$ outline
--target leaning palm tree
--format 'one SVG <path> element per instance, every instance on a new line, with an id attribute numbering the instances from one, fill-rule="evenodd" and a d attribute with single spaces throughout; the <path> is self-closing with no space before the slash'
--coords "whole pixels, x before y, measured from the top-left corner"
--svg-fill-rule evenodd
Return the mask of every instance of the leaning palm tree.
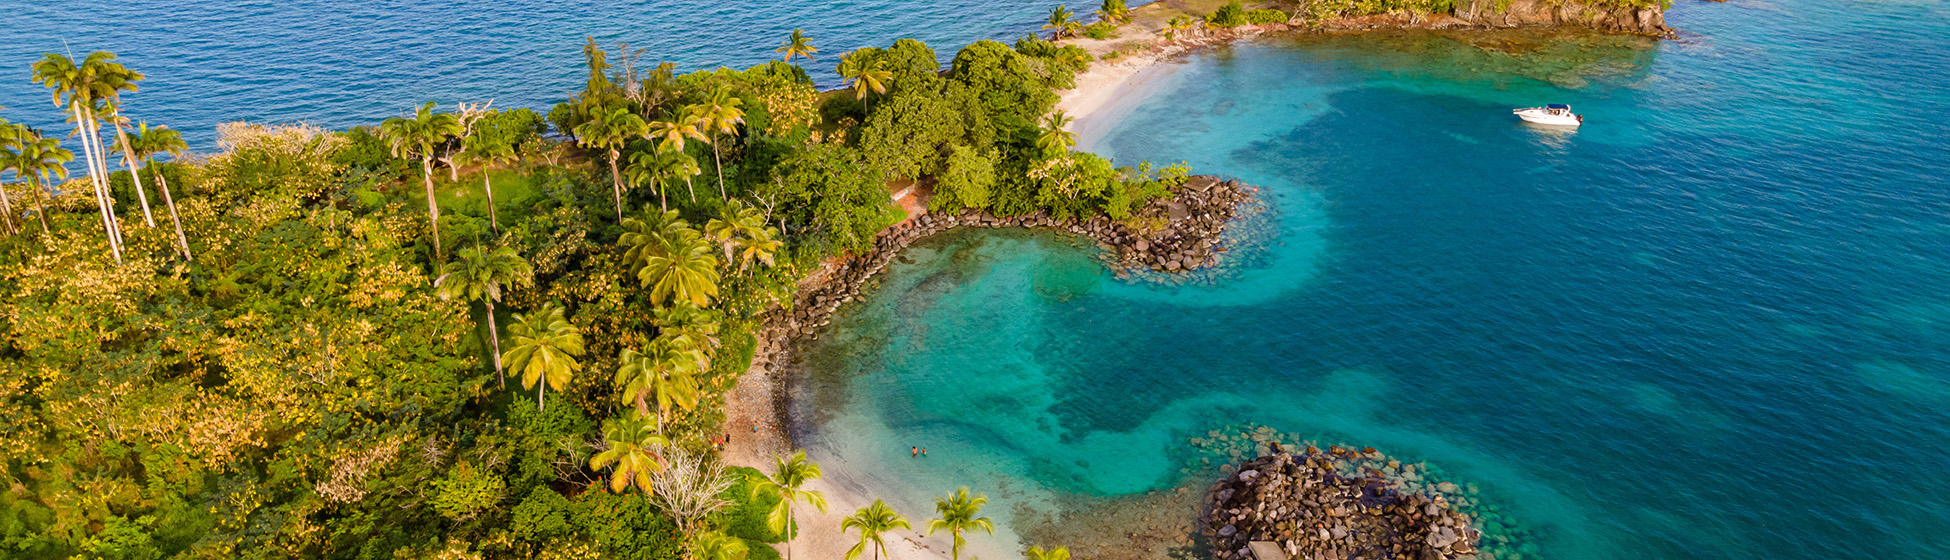
<path id="1" fill-rule="evenodd" d="M 17 178 L 27 182 L 34 202 L 35 213 L 43 231 L 44 238 L 50 233 L 42 200 L 42 195 L 51 175 L 56 181 L 67 178 L 66 163 L 72 161 L 75 156 L 72 152 L 59 146 L 59 140 L 54 138 L 44 138 L 20 125 L 12 125 L 16 127 L 17 148 L 0 151 L 0 169 L 13 170 Z"/>
<path id="2" fill-rule="evenodd" d="M 1130 11 L 1125 0 L 1103 0 L 1096 14 L 1102 21 L 1114 24 L 1121 23 L 1129 18 Z"/>
<path id="3" fill-rule="evenodd" d="M 178 160 L 186 153 L 187 145 L 179 132 L 164 126 L 150 128 L 145 121 L 139 124 L 135 134 L 129 142 L 133 145 L 134 153 L 143 160 L 143 167 L 151 170 L 159 191 L 162 195 L 176 234 L 180 250 L 186 260 L 193 259 L 179 215 L 166 179 L 155 161 L 156 155 L 167 154 Z"/>
<path id="4" fill-rule="evenodd" d="M 988 500 L 982 495 L 971 496 L 968 488 L 964 487 L 949 496 L 936 501 L 937 518 L 929 520 L 927 524 L 927 533 L 931 535 L 940 529 L 952 533 L 951 558 L 959 560 L 959 552 L 965 544 L 964 532 L 971 530 L 981 530 L 993 535 L 995 526 L 990 518 L 978 516 L 980 509 Z"/>
<path id="5" fill-rule="evenodd" d="M 1044 129 L 1039 135 L 1036 141 L 1037 145 L 1046 157 L 1053 157 L 1066 151 L 1075 145 L 1077 134 L 1066 129 L 1073 119 L 1060 110 L 1054 112 L 1047 117 L 1044 124 Z"/>
<path id="6" fill-rule="evenodd" d="M 844 554 L 844 560 L 856 560 L 871 546 L 874 550 L 874 559 L 879 560 L 885 550 L 883 533 L 910 528 L 909 523 L 895 512 L 881 500 L 877 499 L 872 505 L 860 509 L 853 515 L 842 520 L 841 525 L 842 532 L 853 530 L 860 533 L 860 541 Z"/>
<path id="7" fill-rule="evenodd" d="M 526 314 L 516 314 L 509 330 L 514 346 L 502 357 L 507 367 L 520 373 L 524 388 L 533 386 L 537 389 L 538 410 L 543 407 L 544 391 L 551 386 L 559 391 L 564 390 L 575 372 L 580 370 L 581 365 L 575 358 L 584 354 L 584 341 L 577 327 L 567 321 L 562 307 L 552 302 Z"/>
<path id="8" fill-rule="evenodd" d="M 784 534 L 786 541 L 786 560 L 792 560 L 791 542 L 796 534 L 797 525 L 793 515 L 793 506 L 802 501 L 823 513 L 828 507 L 822 492 L 802 489 L 806 484 L 822 476 L 820 466 L 807 460 L 805 451 L 795 451 L 791 456 L 778 458 L 774 473 L 760 480 L 752 487 L 750 497 L 754 499 L 762 495 L 777 499 L 776 503 L 767 515 L 768 528 L 774 532 Z"/>
<path id="9" fill-rule="evenodd" d="M 117 143 L 123 153 L 125 163 L 129 170 L 132 186 L 138 197 L 139 203 L 143 211 L 144 222 L 147 227 L 156 227 L 141 179 L 137 164 L 140 159 L 135 151 L 125 127 L 131 125 L 129 119 L 121 115 L 115 99 L 111 99 L 108 106 L 109 114 L 104 118 L 115 128 Z"/>
<path id="10" fill-rule="evenodd" d="M 478 131 L 464 138 L 464 146 L 460 155 L 464 160 L 481 164 L 481 172 L 483 187 L 491 225 L 495 233 L 499 233 L 498 220 L 491 182 L 491 166 L 501 163 L 512 163 L 518 159 L 511 135 Z"/>
<path id="11" fill-rule="evenodd" d="M 650 298 L 654 305 L 663 306 L 674 300 L 686 301 L 700 307 L 708 306 L 718 293 L 718 261 L 710 245 L 693 230 L 684 227 L 674 235 L 660 237 L 658 248 L 643 257 L 643 266 L 636 272 L 642 286 L 651 289 Z"/>
<path id="12" fill-rule="evenodd" d="M 811 45 L 801 29 L 794 29 L 790 36 L 775 52 L 783 53 L 785 62 L 793 63 L 796 58 L 803 57 L 810 61 L 814 60 L 813 54 L 819 50 Z"/>
<path id="13" fill-rule="evenodd" d="M 691 409 L 697 405 L 699 390 L 695 378 L 705 357 L 693 350 L 687 350 L 660 337 L 643 352 L 625 348 L 620 356 L 621 365 L 613 379 L 619 391 L 622 404 L 634 406 L 640 416 L 651 417 L 649 404 L 655 402 L 657 409 L 654 416 L 660 429 L 667 420 L 671 408 Z"/>
<path id="14" fill-rule="evenodd" d="M 533 274 L 532 266 L 509 247 L 501 247 L 490 252 L 478 247 L 468 247 L 457 252 L 457 260 L 442 266 L 442 274 L 433 281 L 437 295 L 445 301 L 458 297 L 469 301 L 478 300 L 484 302 L 492 344 L 492 359 L 501 387 L 505 387 L 505 376 L 502 366 L 501 352 L 495 315 L 495 302 L 501 300 L 502 285 L 516 285 L 528 283 Z"/>
<path id="15" fill-rule="evenodd" d="M 670 445 L 670 441 L 658 432 L 656 427 L 639 419 L 617 418 L 605 422 L 604 437 L 607 449 L 592 457 L 590 465 L 592 469 L 614 468 L 609 479 L 611 492 L 621 492 L 634 485 L 646 494 L 654 494 L 651 475 L 664 469 L 664 461 L 660 450 Z"/>
<path id="16" fill-rule="evenodd" d="M 856 99 L 861 100 L 870 113 L 870 103 L 867 99 L 868 92 L 883 94 L 887 92 L 886 83 L 891 77 L 891 72 L 883 68 L 881 59 L 861 51 L 855 51 L 843 56 L 837 70 L 849 87 L 855 91 Z"/>
<path id="17" fill-rule="evenodd" d="M 120 230 L 114 215 L 112 194 L 108 190 L 104 148 L 99 145 L 99 129 L 94 112 L 105 99 L 125 88 L 134 89 L 128 74 L 112 62 L 116 55 L 98 51 L 91 54 L 78 64 L 68 57 L 54 53 L 46 53 L 43 58 L 32 65 L 32 79 L 53 90 L 51 97 L 55 105 L 67 107 L 76 126 L 75 132 L 82 144 L 84 158 L 112 255 L 118 266 L 122 262 Z"/>
<path id="18" fill-rule="evenodd" d="M 1052 39 L 1060 39 L 1072 33 L 1077 26 L 1077 22 L 1073 21 L 1073 13 L 1065 6 L 1060 4 L 1051 9 L 1045 25 L 1041 29 L 1053 30 Z"/>
<path id="19" fill-rule="evenodd" d="M 719 530 L 700 534 L 691 539 L 691 546 L 692 560 L 746 560 L 748 553 L 748 549 L 741 538 L 727 536 Z"/>
<path id="20" fill-rule="evenodd" d="M 1027 551 L 1026 556 L 1026 560 L 1070 560 L 1070 551 L 1065 547 L 1056 547 L 1046 550 L 1040 547 L 1032 546 Z"/>
<path id="21" fill-rule="evenodd" d="M 380 125 L 381 136 L 389 141 L 394 156 L 404 158 L 417 157 L 421 161 L 423 169 L 423 182 L 437 259 L 445 260 L 438 225 L 439 214 L 431 171 L 437 148 L 447 142 L 450 137 L 457 136 L 465 132 L 454 114 L 432 112 L 437 103 L 429 101 L 420 107 L 412 118 L 396 117 L 388 119 Z"/>
<path id="22" fill-rule="evenodd" d="M 621 149 L 630 139 L 644 137 L 650 132 L 643 119 L 624 106 L 597 112 L 590 121 L 575 127 L 575 135 L 584 147 L 604 150 L 608 153 L 613 182 L 615 210 L 618 220 L 622 221 L 622 204 L 621 200 L 622 180 L 620 169 Z"/>
<path id="23" fill-rule="evenodd" d="M 729 200 L 724 184 L 721 158 L 718 140 L 718 134 L 737 135 L 738 126 L 744 122 L 744 113 L 740 108 L 741 100 L 730 93 L 729 89 L 720 87 L 709 100 L 700 106 L 698 123 L 710 134 L 707 141 L 712 147 L 716 171 L 722 199 Z"/>

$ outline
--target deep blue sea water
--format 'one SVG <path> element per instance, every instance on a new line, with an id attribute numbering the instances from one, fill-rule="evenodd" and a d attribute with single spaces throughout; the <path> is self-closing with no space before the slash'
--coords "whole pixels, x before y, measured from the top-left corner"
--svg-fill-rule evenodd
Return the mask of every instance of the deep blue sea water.
<path id="1" fill-rule="evenodd" d="M 834 70 L 839 54 L 865 46 L 883 46 L 906 36 L 934 45 L 944 61 L 963 45 L 982 39 L 1009 40 L 1039 28 L 1049 3 L 1035 0 L 881 0 L 679 1 L 446 0 L 438 1 L 265 0 L 209 1 L 6 0 L 0 4 L 6 23 L 0 33 L 0 116 L 49 130 L 69 130 L 46 90 L 30 81 L 29 65 L 47 52 L 73 52 L 77 59 L 96 49 L 116 52 L 124 64 L 147 75 L 139 92 L 126 97 L 127 115 L 182 130 L 196 151 L 215 150 L 215 124 L 242 120 L 278 123 L 301 121 L 336 129 L 376 123 L 432 100 L 451 108 L 455 102 L 495 100 L 495 107 L 527 107 L 544 110 L 579 90 L 586 76 L 581 49 L 588 35 L 613 54 L 619 41 L 644 50 L 644 61 L 670 60 L 686 72 L 728 65 L 740 69 L 777 57 L 774 50 L 793 29 L 804 29 L 819 51 L 816 62 L 802 64 L 825 86 L 840 81 Z"/>
<path id="2" fill-rule="evenodd" d="M 1419 34 L 1265 40 L 1196 55 L 1093 148 L 1124 163 L 1178 161 L 1264 186 L 1277 221 L 1272 247 L 1236 280 L 1208 289 L 1119 283 L 1095 267 L 1092 251 L 1051 235 L 977 233 L 943 237 L 917 246 L 865 301 L 849 306 L 811 352 L 810 408 L 822 409 L 806 439 L 830 470 L 872 480 L 911 510 L 959 483 L 1030 506 L 1062 505 L 1065 494 L 1128 495 L 1171 485 L 1185 439 L 1236 422 L 1256 422 L 1308 438 L 1366 446 L 1437 465 L 1473 484 L 1539 537 L 1531 558 L 1950 558 L 1950 87 L 1950 14 L 1943 3 L 1793 1 L 1682 3 L 1669 17 L 1686 35 L 1648 48 L 1595 39 L 1474 46 Z M 1509 108 L 1569 102 L 1588 118 L 1581 131 L 1553 131 L 1516 122 Z M 908 445 L 929 445 L 936 460 L 909 460 Z"/>

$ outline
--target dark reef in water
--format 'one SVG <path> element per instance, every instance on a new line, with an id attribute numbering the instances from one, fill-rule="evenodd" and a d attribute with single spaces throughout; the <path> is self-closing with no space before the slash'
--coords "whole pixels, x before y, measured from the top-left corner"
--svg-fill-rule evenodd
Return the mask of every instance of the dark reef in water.
<path id="1" fill-rule="evenodd" d="M 1243 462 L 1209 489 L 1206 512 L 1199 526 L 1219 560 L 1254 560 L 1248 543 L 1267 542 L 1298 559 L 1341 558 L 1436 560 L 1490 557 L 1476 548 L 1483 536 L 1475 521 L 1451 503 L 1450 495 L 1461 496 L 1462 488 L 1450 482 L 1428 482 L 1410 465 L 1404 465 L 1374 450 L 1330 446 L 1325 452 L 1309 444 L 1302 453 L 1283 450 Z"/>

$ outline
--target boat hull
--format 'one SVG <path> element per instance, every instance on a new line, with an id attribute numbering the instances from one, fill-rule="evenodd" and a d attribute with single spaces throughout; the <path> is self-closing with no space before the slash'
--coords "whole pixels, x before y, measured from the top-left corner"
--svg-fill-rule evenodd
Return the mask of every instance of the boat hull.
<path id="1" fill-rule="evenodd" d="M 1578 115 L 1552 114 L 1540 111 L 1516 111 L 1515 115 L 1527 122 L 1545 125 L 1574 127 L 1581 126 L 1582 120 Z"/>

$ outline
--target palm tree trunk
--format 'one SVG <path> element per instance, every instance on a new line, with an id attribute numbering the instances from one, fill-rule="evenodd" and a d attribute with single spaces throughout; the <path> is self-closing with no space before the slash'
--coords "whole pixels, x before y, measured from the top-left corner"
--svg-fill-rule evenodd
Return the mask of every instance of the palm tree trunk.
<path id="1" fill-rule="evenodd" d="M 159 190 L 163 197 L 167 208 L 182 252 L 186 260 L 193 260 L 189 246 L 175 205 L 167 184 L 166 179 L 152 161 L 147 165 L 155 176 Z"/>
<path id="2" fill-rule="evenodd" d="M 156 227 L 149 204 L 146 198 L 146 194 L 140 182 L 135 155 L 131 148 L 126 132 L 120 125 L 120 120 L 112 116 L 110 121 L 116 130 L 118 139 L 124 153 L 126 165 L 129 169 L 133 187 L 137 194 L 142 208 L 145 224 L 152 228 Z"/>
<path id="3" fill-rule="evenodd" d="M 88 127 L 78 100 L 71 105 L 77 121 L 77 131 L 81 136 L 91 184 L 94 189 L 100 217 L 103 224 L 105 235 L 108 239 L 113 257 L 117 265 L 122 265 L 120 246 L 117 240 L 113 220 L 109 211 L 110 200 L 106 195 L 106 190 L 95 163 L 92 143 L 87 141 Z"/>
<path id="4" fill-rule="evenodd" d="M 106 209 L 113 234 L 116 252 L 120 253 L 124 243 L 124 239 L 115 207 L 110 178 L 111 174 L 106 163 L 107 149 L 101 144 L 99 123 L 91 108 L 85 110 L 89 132 L 83 141 L 92 142 L 95 158 L 91 161 L 99 171 L 100 188 L 104 198 L 108 202 Z"/>
<path id="5" fill-rule="evenodd" d="M 796 536 L 796 524 L 793 515 L 793 511 L 792 504 L 795 500 L 796 489 L 791 489 L 782 497 L 787 500 L 786 508 L 788 514 L 786 532 L 787 539 L 786 556 L 785 560 L 792 560 L 792 548 L 793 537 Z"/>
<path id="6" fill-rule="evenodd" d="M 488 204 L 488 209 L 490 216 L 491 225 L 495 233 L 499 234 L 498 222 L 489 174 L 486 164 L 483 164 L 482 175 L 483 173 L 484 190 Z M 497 365 L 497 371 L 500 366 Z"/>
<path id="7" fill-rule="evenodd" d="M 691 176 L 686 176 L 687 191 L 688 191 L 691 199 L 694 203 L 696 201 L 695 194 L 694 185 Z"/>
<path id="8" fill-rule="evenodd" d="M 490 298 L 485 300 L 487 314 L 492 344 L 492 362 L 495 368 L 500 387 L 505 389 L 505 377 L 501 360 L 501 351 L 498 339 L 498 326 L 496 320 L 493 300 Z"/>
<path id="9" fill-rule="evenodd" d="M 547 382 L 546 372 L 537 378 L 537 385 L 538 393 L 537 397 L 538 405 L 538 411 L 544 410 L 543 395 Z"/>
<path id="10" fill-rule="evenodd" d="M 718 144 L 716 142 L 716 133 L 713 131 L 711 144 L 713 148 L 714 161 L 716 165 L 716 172 L 719 184 L 721 195 L 721 199 L 729 201 L 724 184 L 722 172 L 722 162 Z"/>
<path id="11" fill-rule="evenodd" d="M 423 176 L 425 192 L 429 209 L 429 215 L 436 252 L 436 261 L 444 261 L 444 255 L 437 223 L 439 216 L 439 211 L 436 201 L 434 188 L 431 176 L 431 156 L 423 156 Z"/>
<path id="12" fill-rule="evenodd" d="M 620 169 L 618 167 L 618 161 L 620 158 L 620 151 L 613 148 L 609 150 L 611 157 L 610 165 L 612 172 L 614 201 L 616 214 L 619 224 L 622 220 L 622 213 L 620 193 L 621 189 Z"/>
<path id="13" fill-rule="evenodd" d="M 0 211 L 4 211 L 5 215 L 4 224 L 9 235 L 18 233 L 18 228 L 15 223 L 15 214 L 12 208 L 4 183 L 0 183 Z"/>
<path id="14" fill-rule="evenodd" d="M 43 230 L 44 238 L 50 235 L 50 230 L 45 217 L 45 211 L 41 199 L 41 182 L 36 174 L 27 176 L 34 202 L 37 218 Z"/>
<path id="15" fill-rule="evenodd" d="M 660 202 L 660 208 L 664 211 L 668 212 L 667 198 L 664 193 L 666 189 L 662 186 L 664 182 L 660 179 L 654 182 L 657 188 Z"/>

